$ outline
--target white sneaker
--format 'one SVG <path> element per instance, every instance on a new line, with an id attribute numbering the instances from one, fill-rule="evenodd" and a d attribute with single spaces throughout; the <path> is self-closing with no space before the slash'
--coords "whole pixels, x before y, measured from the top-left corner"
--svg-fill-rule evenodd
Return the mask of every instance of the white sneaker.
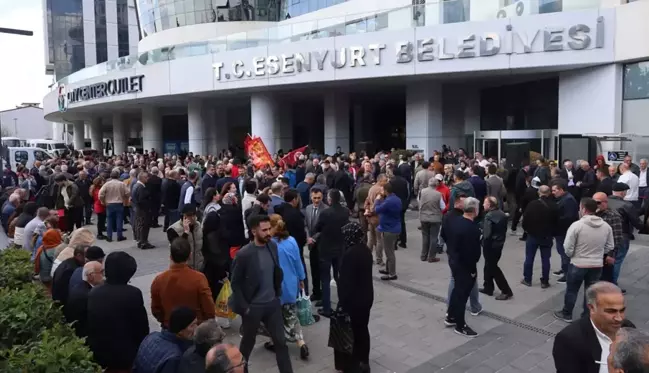
<path id="1" fill-rule="evenodd" d="M 336 287 L 337 285 L 336 281 L 333 279 L 330 281 L 330 287 Z"/>

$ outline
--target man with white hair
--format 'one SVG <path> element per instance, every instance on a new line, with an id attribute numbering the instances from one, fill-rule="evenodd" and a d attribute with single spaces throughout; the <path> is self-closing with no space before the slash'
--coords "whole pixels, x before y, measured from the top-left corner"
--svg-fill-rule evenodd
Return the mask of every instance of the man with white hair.
<path id="1" fill-rule="evenodd" d="M 2 209 L 1 220 L 2 226 L 6 234 L 8 231 L 9 219 L 19 205 L 21 200 L 20 195 L 16 193 L 12 193 L 5 204 Z"/>
<path id="2" fill-rule="evenodd" d="M 87 311 L 88 295 L 91 289 L 104 283 L 104 273 L 102 263 L 98 261 L 89 261 L 84 265 L 82 273 L 82 282 L 71 289 L 64 309 L 66 320 L 70 323 L 74 322 L 74 327 L 76 335 L 81 338 L 87 337 Z"/>
<path id="3" fill-rule="evenodd" d="M 626 163 L 622 163 L 619 167 L 620 176 L 618 180 L 619 183 L 623 183 L 628 185 L 629 189 L 625 195 L 624 200 L 632 203 L 637 210 L 641 207 L 638 205 L 639 189 L 639 177 L 634 174 Z"/>
<path id="4" fill-rule="evenodd" d="M 639 163 L 639 199 L 644 200 L 647 198 L 647 192 L 649 189 L 649 180 L 648 163 L 648 159 L 642 158 Z"/>
<path id="5" fill-rule="evenodd" d="M 626 304 L 621 289 L 612 283 L 601 281 L 590 286 L 585 292 L 585 296 L 589 311 L 588 315 L 571 324 L 558 333 L 555 338 L 552 353 L 557 373 L 589 373 L 593 372 L 610 373 L 606 367 L 612 341 L 616 339 L 617 332 L 623 327 L 634 327 L 632 323 L 625 319 Z"/>
<path id="6" fill-rule="evenodd" d="M 271 186 L 271 200 L 270 207 L 268 213 L 269 216 L 274 214 L 274 208 L 284 203 L 283 194 L 284 186 L 282 182 L 276 181 Z"/>
<path id="7" fill-rule="evenodd" d="M 644 332 L 631 328 L 621 328 L 617 333 L 615 339 L 611 345 L 607 361 L 608 369 L 608 373 L 644 373 L 649 371 L 649 335 Z"/>
<path id="8" fill-rule="evenodd" d="M 185 351 L 178 367 L 177 373 L 202 373 L 206 371 L 206 356 L 211 348 L 223 342 L 225 334 L 221 328 L 214 319 L 210 319 L 199 325 L 195 330 L 193 338 L 194 344 Z"/>

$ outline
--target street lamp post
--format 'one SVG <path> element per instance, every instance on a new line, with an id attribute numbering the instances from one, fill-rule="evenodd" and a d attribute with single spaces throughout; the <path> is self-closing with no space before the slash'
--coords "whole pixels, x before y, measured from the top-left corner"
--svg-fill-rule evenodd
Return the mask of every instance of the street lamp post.
<path id="1" fill-rule="evenodd" d="M 33 36 L 33 31 L 0 27 L 0 34 L 9 34 L 27 36 Z M 6 147 L 0 141 L 0 164 L 2 164 L 3 155 Z M 2 132 L 2 123 L 0 119 L 0 135 Z M 17 118 L 14 118 L 14 126 L 16 129 L 16 124 Z M 9 159 L 7 159 L 7 164 L 9 164 Z"/>

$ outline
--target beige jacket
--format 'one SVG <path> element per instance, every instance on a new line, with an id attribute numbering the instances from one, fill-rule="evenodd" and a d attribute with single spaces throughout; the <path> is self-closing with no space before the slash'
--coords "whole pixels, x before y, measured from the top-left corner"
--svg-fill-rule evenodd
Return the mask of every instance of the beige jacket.
<path id="1" fill-rule="evenodd" d="M 106 205 L 114 203 L 120 203 L 122 204 L 128 202 L 130 191 L 126 184 L 116 179 L 111 179 L 102 186 L 99 192 L 99 198 L 102 204 Z"/>

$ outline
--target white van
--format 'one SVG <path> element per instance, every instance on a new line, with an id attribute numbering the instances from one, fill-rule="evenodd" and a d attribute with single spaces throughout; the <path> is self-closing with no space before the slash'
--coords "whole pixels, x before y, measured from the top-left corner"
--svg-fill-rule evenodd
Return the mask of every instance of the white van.
<path id="1" fill-rule="evenodd" d="M 15 137 L 2 137 L 1 140 L 2 146 L 9 147 L 22 147 L 26 146 L 26 140 Z"/>
<path id="2" fill-rule="evenodd" d="M 13 170 L 15 170 L 18 163 L 23 164 L 26 168 L 30 169 L 34 166 L 34 162 L 38 160 L 43 162 L 53 158 L 51 154 L 40 148 L 36 147 L 8 147 L 6 152 L 3 157 L 3 166 L 7 163 L 7 157 Z"/>
<path id="3" fill-rule="evenodd" d="M 42 139 L 32 139 L 27 141 L 27 146 L 40 148 L 56 156 L 60 156 L 61 152 L 69 151 L 69 149 L 65 143 L 61 141 Z"/>

